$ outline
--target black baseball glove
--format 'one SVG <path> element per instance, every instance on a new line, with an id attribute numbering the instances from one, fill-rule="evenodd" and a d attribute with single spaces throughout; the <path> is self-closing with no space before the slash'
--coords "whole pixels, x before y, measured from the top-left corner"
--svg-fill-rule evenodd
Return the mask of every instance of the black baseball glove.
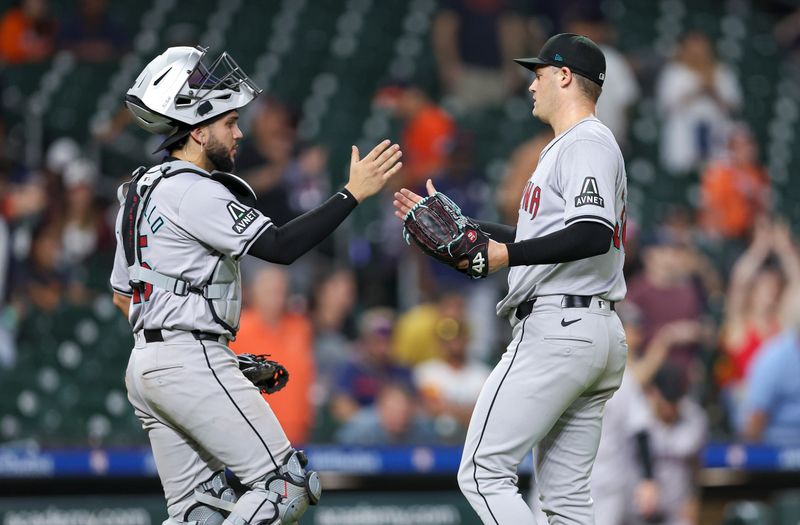
<path id="1" fill-rule="evenodd" d="M 239 367 L 245 377 L 249 380 L 264 393 L 271 394 L 280 390 L 285 386 L 289 378 L 289 374 L 286 368 L 278 362 L 267 359 L 269 355 L 241 354 L 238 358 Z"/>
<path id="2" fill-rule="evenodd" d="M 412 238 L 424 253 L 442 262 L 475 279 L 483 278 L 488 275 L 488 249 L 489 237 L 477 224 L 462 214 L 460 208 L 444 194 L 438 192 L 433 195 L 423 198 L 405 215 L 403 235 L 408 244 Z M 468 264 L 464 269 L 459 268 L 458 264 L 466 260 Z"/>

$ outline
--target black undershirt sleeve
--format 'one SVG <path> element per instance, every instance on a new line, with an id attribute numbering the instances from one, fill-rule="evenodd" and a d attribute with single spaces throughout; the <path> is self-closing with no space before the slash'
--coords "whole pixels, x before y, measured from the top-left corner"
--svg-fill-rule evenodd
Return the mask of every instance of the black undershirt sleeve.
<path id="1" fill-rule="evenodd" d="M 647 431 L 640 431 L 635 435 L 638 455 L 642 469 L 644 479 L 652 480 L 654 476 L 653 465 L 653 460 L 649 440 L 649 435 Z"/>
<path id="2" fill-rule="evenodd" d="M 516 235 L 516 228 L 508 225 L 472 219 L 480 226 L 482 231 L 490 235 L 493 240 L 502 243 L 513 243 Z"/>
<path id="3" fill-rule="evenodd" d="M 507 244 L 509 262 L 509 266 L 563 263 L 588 258 L 605 253 L 610 249 L 613 231 L 607 226 L 600 223 L 588 221 L 581 221 L 573 224 L 563 229 L 545 236 Z"/>
<path id="4" fill-rule="evenodd" d="M 280 227 L 269 227 L 255 239 L 247 253 L 265 261 L 281 264 L 289 264 L 316 246 L 336 229 L 352 211 L 358 205 L 357 201 L 348 190 L 343 189 L 316 208 L 311 210 Z"/>

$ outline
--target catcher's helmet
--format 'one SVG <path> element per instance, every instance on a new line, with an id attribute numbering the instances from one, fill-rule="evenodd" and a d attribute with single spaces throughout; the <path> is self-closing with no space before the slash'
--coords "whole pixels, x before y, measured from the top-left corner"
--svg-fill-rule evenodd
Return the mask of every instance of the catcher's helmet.
<path id="1" fill-rule="evenodd" d="M 125 96 L 126 103 L 137 124 L 150 133 L 169 135 L 158 149 L 166 147 L 188 133 L 190 129 L 230 111 L 243 107 L 262 92 L 225 51 L 209 67 L 202 62 L 208 48 L 197 47 L 171 47 L 151 61 L 140 74 Z"/>

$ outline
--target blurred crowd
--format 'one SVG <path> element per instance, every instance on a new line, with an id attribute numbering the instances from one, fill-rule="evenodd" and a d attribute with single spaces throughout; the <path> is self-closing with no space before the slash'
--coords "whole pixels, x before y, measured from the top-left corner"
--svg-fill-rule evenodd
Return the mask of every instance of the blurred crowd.
<path id="1" fill-rule="evenodd" d="M 687 30 L 671 53 L 654 66 L 615 48 L 615 33 L 598 0 L 510 1 L 444 0 L 434 18 L 430 37 L 439 76 L 435 91 L 411 79 L 395 79 L 377 89 L 373 103 L 391 112 L 399 128 L 405 166 L 391 186 L 419 189 L 429 177 L 469 215 L 516 224 L 521 191 L 552 135 L 543 130 L 517 146 L 497 181 L 477 162 L 475 136 L 458 125 L 464 114 L 502 105 L 510 96 L 524 97 L 530 78 L 509 59 L 532 54 L 549 35 L 563 31 L 587 34 L 604 49 L 609 69 L 597 113 L 631 154 L 630 116 L 642 97 L 653 97 L 659 129 L 658 173 L 696 181 L 700 193 L 695 201 L 672 202 L 652 225 L 629 216 L 626 244 L 627 299 L 618 308 L 628 335 L 631 393 L 615 397 L 621 423 L 613 440 L 629 441 L 640 428 L 625 421 L 632 405 L 645 406 L 644 428 L 650 433 L 656 474 L 663 496 L 660 511 L 693 512 L 693 473 L 703 444 L 710 439 L 798 445 L 800 434 L 800 254 L 790 226 L 773 212 L 773 190 L 758 140 L 742 115 L 741 75 L 718 58 L 712 38 L 700 30 Z M 504 294 L 505 275 L 499 274 L 479 283 L 425 259 L 401 243 L 401 224 L 387 211 L 369 230 L 383 232 L 380 242 L 339 232 L 290 268 L 243 261 L 246 306 L 233 351 L 269 354 L 291 370 L 287 388 L 267 398 L 292 441 L 371 445 L 461 442 L 478 392 L 501 352 L 508 326 L 494 317 L 494 303 Z M 112 222 L 117 209 L 116 186 L 123 181 L 89 158 L 87 147 L 66 136 L 49 142 L 39 165 L 30 167 L 8 147 L 0 120 L 0 366 L 13 371 L 25 323 L 41 312 L 59 312 L 109 294 L 106 282 L 114 245 Z M 236 170 L 257 191 L 259 208 L 279 225 L 316 206 L 333 190 L 328 147 L 299 139 L 300 111 L 265 93 L 249 115 Z M 47 0 L 23 0 L 0 16 L 0 62 L 9 65 L 42 60 L 57 50 L 72 50 L 80 60 L 104 60 L 126 52 L 129 40 L 114 22 L 112 7 L 102 0 L 83 0 L 73 15 L 58 22 L 48 13 Z M 787 12 L 776 28 L 776 39 L 790 51 L 798 48 L 797 13 Z M 640 497 L 643 511 L 656 512 L 645 491 Z"/>

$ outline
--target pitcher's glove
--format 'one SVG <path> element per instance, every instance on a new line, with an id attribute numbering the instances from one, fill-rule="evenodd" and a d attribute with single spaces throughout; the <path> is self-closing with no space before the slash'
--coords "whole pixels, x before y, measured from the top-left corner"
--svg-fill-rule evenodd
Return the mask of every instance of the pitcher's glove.
<path id="1" fill-rule="evenodd" d="M 412 207 L 404 218 L 403 236 L 408 244 L 412 239 L 424 253 L 442 262 L 475 279 L 483 278 L 488 275 L 488 249 L 489 237 L 477 224 L 462 214 L 460 208 L 444 194 L 439 192 L 424 198 Z M 464 269 L 458 268 L 459 263 L 466 260 L 468 264 Z"/>
<path id="2" fill-rule="evenodd" d="M 271 394 L 280 390 L 285 386 L 289 378 L 289 374 L 286 368 L 278 362 L 267 359 L 268 355 L 242 354 L 237 356 L 239 367 L 245 377 L 258 387 L 260 391 L 267 394 Z"/>

